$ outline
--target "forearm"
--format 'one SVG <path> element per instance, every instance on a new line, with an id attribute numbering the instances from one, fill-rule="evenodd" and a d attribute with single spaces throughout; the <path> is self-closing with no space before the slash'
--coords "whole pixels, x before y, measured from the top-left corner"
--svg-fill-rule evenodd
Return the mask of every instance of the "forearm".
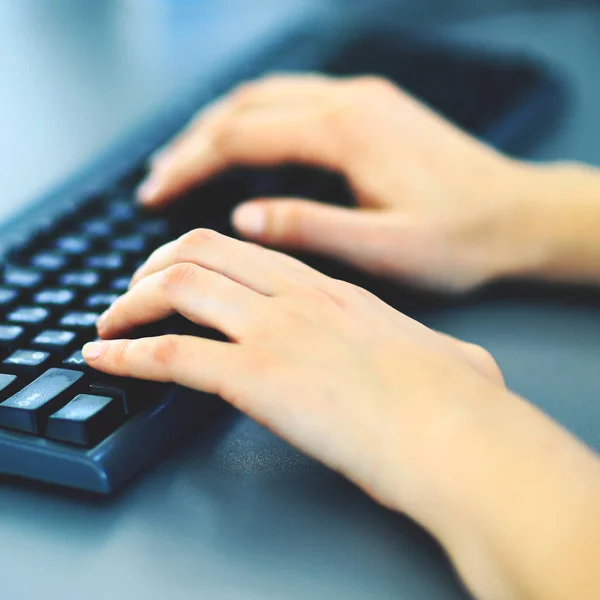
<path id="1" fill-rule="evenodd" d="M 516 203 L 519 208 L 516 212 L 520 220 L 515 223 L 511 241 L 518 250 L 513 275 L 553 281 L 592 284 L 600 284 L 600 170 L 584 165 L 564 163 L 534 166 L 524 165 L 527 175 L 522 178 L 523 185 L 518 188 Z"/>
<path id="2" fill-rule="evenodd" d="M 424 462 L 418 466 L 428 482 L 411 508 L 421 522 L 440 540 L 473 593 L 481 600 L 590 600 L 600 597 L 600 462 L 592 453 L 539 411 L 518 397 L 499 389 L 496 397 L 467 399 L 461 418 L 433 436 L 425 436 L 418 454 Z"/>

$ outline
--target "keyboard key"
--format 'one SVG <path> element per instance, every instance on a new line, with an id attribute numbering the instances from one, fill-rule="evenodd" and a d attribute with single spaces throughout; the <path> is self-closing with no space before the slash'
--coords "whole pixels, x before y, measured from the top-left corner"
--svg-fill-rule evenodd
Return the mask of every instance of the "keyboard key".
<path id="1" fill-rule="evenodd" d="M 81 271 L 75 272 L 66 273 L 59 278 L 60 284 L 67 287 L 86 288 L 92 288 L 98 286 L 101 281 L 100 275 L 94 271 Z"/>
<path id="2" fill-rule="evenodd" d="M 71 399 L 82 391 L 84 374 L 71 370 L 52 368 L 24 388 L 0 404 L 0 426 L 38 435 L 42 434 L 45 430 L 48 417 L 62 407 Z"/>
<path id="3" fill-rule="evenodd" d="M 46 252 L 44 253 L 40 253 L 34 256 L 31 260 L 31 266 L 39 269 L 43 271 L 58 271 L 66 268 L 69 262 L 65 256 L 57 253 Z"/>
<path id="4" fill-rule="evenodd" d="M 67 289 L 47 289 L 39 292 L 34 295 L 34 301 L 36 304 L 54 307 L 60 307 L 65 308 L 73 304 L 76 298 L 76 295 L 74 291 Z"/>
<path id="5" fill-rule="evenodd" d="M 85 267 L 95 269 L 109 271 L 117 271 L 122 269 L 124 265 L 123 257 L 119 254 L 115 253 L 110 253 L 112 254 L 89 256 L 84 262 Z"/>
<path id="6" fill-rule="evenodd" d="M 116 293 L 98 293 L 92 295 L 87 298 L 85 302 L 85 306 L 89 308 L 95 308 L 99 309 L 104 310 L 110 307 L 120 296 Z"/>
<path id="7" fill-rule="evenodd" d="M 73 349 L 80 345 L 77 334 L 71 331 L 53 330 L 46 330 L 39 334 L 32 340 L 31 347 L 35 349 L 43 350 L 63 357 L 72 353 Z"/>
<path id="8" fill-rule="evenodd" d="M 138 215 L 140 211 L 134 204 L 132 200 L 122 199 L 124 200 L 114 200 L 109 203 L 106 211 L 109 219 L 115 222 L 125 222 L 133 220 Z"/>
<path id="9" fill-rule="evenodd" d="M 82 236 L 66 236 L 57 240 L 56 245 L 55 245 L 57 249 L 67 254 L 79 255 L 87 253 L 91 248 L 91 244 L 89 240 Z"/>
<path id="10" fill-rule="evenodd" d="M 113 229 L 110 222 L 106 220 L 100 219 L 92 219 L 84 222 L 81 228 L 82 232 L 93 238 L 100 238 L 109 236 L 113 233 Z"/>
<path id="11" fill-rule="evenodd" d="M 171 232 L 171 226 L 167 220 L 157 218 L 155 219 L 149 219 L 139 222 L 136 226 L 137 232 L 145 236 L 156 238 L 167 238 Z"/>
<path id="12" fill-rule="evenodd" d="M 24 325 L 38 325 L 42 324 L 48 320 L 50 316 L 50 312 L 48 309 L 41 307 L 19 307 L 7 314 L 6 319 L 8 322 Z"/>
<path id="13" fill-rule="evenodd" d="M 29 269 L 13 267 L 7 267 L 4 272 L 4 283 L 9 286 L 20 288 L 33 288 L 42 284 L 44 280 L 44 276 L 41 272 Z"/>
<path id="14" fill-rule="evenodd" d="M 149 252 L 150 246 L 144 236 L 137 234 L 118 238 L 110 242 L 110 247 L 115 251 L 133 254 L 146 254 Z"/>
<path id="15" fill-rule="evenodd" d="M 99 374 L 90 386 L 90 392 L 95 395 L 108 396 L 117 400 L 123 408 L 126 415 L 133 415 L 152 399 L 144 392 L 150 388 L 149 382 L 128 378 Z"/>
<path id="16" fill-rule="evenodd" d="M 23 341 L 24 331 L 25 331 L 23 327 L 15 325 L 0 325 L 0 348 L 4 354 L 13 352 L 18 344 Z"/>
<path id="17" fill-rule="evenodd" d="M 4 374 L 0 374 L 0 402 L 5 400 L 14 394 L 17 390 L 19 386 L 19 382 L 18 378 L 14 375 Z"/>
<path id="18" fill-rule="evenodd" d="M 97 321 L 100 315 L 95 312 L 74 311 L 66 314 L 60 321 L 59 323 L 61 327 L 79 329 L 94 329 Z"/>
<path id="19" fill-rule="evenodd" d="M 98 372 L 90 367 L 87 363 L 83 357 L 81 350 L 76 350 L 72 355 L 65 359 L 62 363 L 62 368 L 72 369 L 88 373 L 94 373 L 98 376 Z"/>
<path id="20" fill-rule="evenodd" d="M 110 285 L 111 289 L 118 292 L 124 292 L 128 290 L 129 284 L 132 278 L 128 276 L 122 276 L 113 280 Z"/>
<path id="21" fill-rule="evenodd" d="M 87 394 L 80 394 L 55 413 L 49 417 L 46 433 L 46 437 L 64 442 L 86 447 L 92 447 L 111 433 L 124 421 L 125 416 L 119 402 L 113 398 L 106 396 L 99 396 Z"/>
<path id="22" fill-rule="evenodd" d="M 35 377 L 40 375 L 43 371 L 49 367 L 52 361 L 51 355 L 47 352 L 36 350 L 17 350 L 4 360 L 0 366 L 0 372 L 26 376 L 27 377 Z"/>
<path id="23" fill-rule="evenodd" d="M 14 304 L 18 298 L 20 294 L 18 290 L 6 288 L 0 288 L 0 310 L 8 307 Z"/>

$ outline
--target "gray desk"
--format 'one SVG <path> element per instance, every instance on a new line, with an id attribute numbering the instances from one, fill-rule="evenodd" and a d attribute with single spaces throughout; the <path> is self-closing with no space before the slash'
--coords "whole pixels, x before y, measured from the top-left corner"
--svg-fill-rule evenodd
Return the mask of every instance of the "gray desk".
<path id="1" fill-rule="evenodd" d="M 456 600 L 466 598 L 433 541 L 404 519 L 380 509 L 343 480 L 309 460 L 243 417 L 233 416 L 197 436 L 115 498 L 96 499 L 0 479 L 0 599 L 7 600 L 82 598 L 89 600 L 123 599 L 320 600 L 333 598 L 381 600 Z M 118 2 L 95 3 L 94 27 L 79 13 L 70 14 L 67 23 L 50 10 L 40 16 L 32 1 L 0 2 L 1 43 L 12 49 L 0 48 L 0 66 L 12 76 L 12 89 L 0 86 L 0 159 L 2 179 L 1 209 L 8 213 L 17 202 L 68 172 L 142 112 L 149 112 L 193 65 L 157 50 L 155 44 L 185 52 L 189 37 L 167 42 L 168 32 L 155 19 L 135 45 L 118 33 L 135 14 L 114 12 Z M 516 296 L 481 300 L 422 315 L 429 324 L 487 346 L 497 357 L 512 387 L 532 399 L 595 447 L 600 450 L 600 308 L 587 301 L 575 304 L 551 296 L 542 300 Z M 482 18 L 446 26 L 457 36 L 534 50 L 552 58 L 569 72 L 573 86 L 574 111 L 538 153 L 539 158 L 569 157 L 597 162 L 600 141 L 600 76 L 596 67 L 600 45 L 600 12 L 567 11 Z M 101 60 L 99 50 L 108 30 L 113 48 Z M 142 47 L 160 64 L 151 68 Z"/>

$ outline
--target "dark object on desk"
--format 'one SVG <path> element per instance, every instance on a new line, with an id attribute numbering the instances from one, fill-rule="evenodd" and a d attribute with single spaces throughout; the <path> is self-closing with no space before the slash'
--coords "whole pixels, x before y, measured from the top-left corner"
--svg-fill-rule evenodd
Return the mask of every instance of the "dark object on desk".
<path id="1" fill-rule="evenodd" d="M 391 80 L 461 127 L 506 152 L 519 153 L 538 140 L 565 111 L 568 102 L 564 78 L 539 60 L 515 54 L 501 54 L 470 46 L 458 46 L 448 41 L 418 38 L 391 29 L 387 32 L 379 30 L 365 32 L 356 40 L 351 39 L 329 57 L 323 70 L 334 75 L 376 74 Z"/>
<path id="2" fill-rule="evenodd" d="M 189 213 L 182 204 L 173 214 L 151 215 L 134 204 L 134 189 L 143 175 L 146 156 L 173 134 L 202 105 L 243 76 L 254 76 L 272 67 L 320 70 L 342 74 L 377 71 L 391 77 L 476 134 L 506 148 L 541 115 L 548 121 L 559 100 L 558 88 L 544 70 L 536 66 L 471 59 L 469 55 L 374 36 L 347 39 L 336 46 L 309 41 L 302 52 L 295 42 L 277 57 L 280 62 L 256 62 L 250 71 L 227 77 L 209 96 L 203 87 L 181 99 L 61 187 L 44 198 L 36 206 L 0 228 L 0 249 L 4 257 L 0 284 L 0 472 L 108 494 L 192 430 L 196 430 L 219 403 L 210 398 L 186 397 L 180 391 L 142 382 L 102 376 L 85 366 L 78 348 L 94 337 L 96 317 L 126 287 L 133 271 L 152 249 L 193 227 L 211 227 L 230 234 L 227 211 L 233 204 L 255 193 L 308 192 L 327 201 L 349 202 L 343 183 L 330 174 L 287 167 L 267 173 L 242 172 L 215 180 L 192 194 Z"/>

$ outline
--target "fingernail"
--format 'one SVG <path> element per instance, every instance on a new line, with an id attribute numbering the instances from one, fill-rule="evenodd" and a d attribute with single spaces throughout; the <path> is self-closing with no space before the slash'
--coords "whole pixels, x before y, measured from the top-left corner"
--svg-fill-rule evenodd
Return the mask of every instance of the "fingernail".
<path id="1" fill-rule="evenodd" d="M 260 236 L 266 231 L 266 211 L 264 207 L 252 203 L 239 206 L 234 212 L 232 218 L 234 226 L 243 233 L 252 236 Z"/>
<path id="2" fill-rule="evenodd" d="M 107 345 L 107 342 L 92 342 L 85 345 L 82 350 L 83 357 L 87 360 L 97 360 L 103 353 Z"/>
<path id="3" fill-rule="evenodd" d="M 106 327 L 108 320 L 108 311 L 106 311 L 101 315 L 100 315 L 97 321 L 96 325 L 98 330 L 104 329 Z"/>
<path id="4" fill-rule="evenodd" d="M 142 181 L 137 190 L 137 199 L 143 204 L 149 205 L 152 204 L 158 192 L 159 192 L 162 181 L 160 175 L 157 170 L 152 170 L 146 179 Z"/>
<path id="5" fill-rule="evenodd" d="M 149 163 L 152 168 L 158 167 L 162 164 L 168 160 L 170 148 L 170 144 L 165 144 L 157 149 L 150 155 L 149 159 Z"/>

